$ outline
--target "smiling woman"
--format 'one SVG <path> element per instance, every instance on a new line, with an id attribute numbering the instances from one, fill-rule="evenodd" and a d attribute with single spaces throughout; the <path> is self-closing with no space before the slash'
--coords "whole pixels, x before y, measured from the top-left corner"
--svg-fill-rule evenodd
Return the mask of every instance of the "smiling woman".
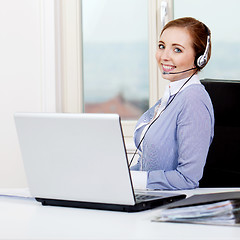
<path id="1" fill-rule="evenodd" d="M 198 78 L 197 74 L 207 63 L 210 57 L 211 52 L 210 31 L 204 24 L 193 18 L 181 18 L 169 22 L 163 29 L 161 33 L 156 54 L 156 58 L 158 65 L 163 77 L 170 81 L 164 93 L 163 98 L 158 101 L 155 105 L 142 115 L 136 126 L 134 137 L 136 146 L 139 151 L 139 156 L 138 163 L 131 168 L 135 188 L 163 189 L 174 190 L 195 188 L 199 186 L 199 181 L 202 177 L 208 151 L 214 135 L 214 115 L 211 100 L 208 94 Z M 200 37 L 195 38 L 199 32 L 204 33 Z"/>
<path id="2" fill-rule="evenodd" d="M 160 35 L 160 38 L 158 46 L 158 50 L 156 53 L 156 57 L 158 64 L 159 68 L 162 70 L 163 74 L 173 74 L 180 73 L 175 77 L 171 77 L 165 76 L 165 78 L 172 81 L 177 80 L 188 77 L 195 71 L 192 70 L 196 69 L 199 71 L 207 64 L 210 59 L 211 55 L 211 43 L 210 39 L 211 35 L 211 32 L 206 25 L 200 22 L 195 20 L 194 18 L 187 17 L 185 18 L 180 18 L 174 21 L 169 22 L 163 29 Z"/>

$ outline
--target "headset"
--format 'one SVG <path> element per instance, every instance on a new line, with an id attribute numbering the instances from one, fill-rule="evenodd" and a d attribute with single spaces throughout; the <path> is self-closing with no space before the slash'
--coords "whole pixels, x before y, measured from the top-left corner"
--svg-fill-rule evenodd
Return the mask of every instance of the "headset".
<path id="1" fill-rule="evenodd" d="M 204 24 L 207 34 L 207 44 L 203 55 L 199 56 L 196 61 L 195 64 L 197 67 L 202 68 L 206 65 L 207 61 L 208 53 L 209 53 L 210 43 L 210 31 L 206 25 Z"/>

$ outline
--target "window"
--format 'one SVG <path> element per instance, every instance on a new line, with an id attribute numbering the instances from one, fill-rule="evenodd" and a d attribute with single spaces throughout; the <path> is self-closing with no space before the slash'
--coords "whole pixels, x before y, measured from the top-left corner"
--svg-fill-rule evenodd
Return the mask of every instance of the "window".
<path id="1" fill-rule="evenodd" d="M 102 4 L 97 8 L 95 13 L 98 17 L 92 22 L 85 16 L 83 11 L 90 11 L 85 4 L 94 0 L 71 0 L 58 2 L 59 28 L 57 31 L 60 41 L 57 41 L 58 56 L 57 75 L 60 82 L 60 111 L 65 112 L 84 112 L 84 107 L 89 103 L 95 102 L 99 103 L 106 102 L 121 94 L 132 104 L 140 106 L 142 112 L 157 101 L 162 94 L 166 83 L 160 80 L 160 76 L 155 58 L 158 37 L 161 27 L 159 23 L 160 15 L 160 1 L 156 0 L 141 0 L 121 1 L 113 0 L 105 1 L 101 0 Z M 128 117 L 122 122 L 124 135 L 128 150 L 134 148 L 132 139 L 133 133 L 137 118 L 142 113 L 138 113 L 133 120 Z M 109 61 L 107 64 L 103 65 L 93 66 L 90 65 L 92 57 L 92 51 L 95 47 L 99 51 L 102 49 L 93 44 L 96 39 L 98 44 L 106 45 L 107 49 L 104 53 Z M 115 63 L 119 63 L 120 60 L 120 73 L 106 76 L 109 80 L 102 88 L 102 81 L 92 75 L 95 70 L 102 75 L 111 69 L 111 64 Z M 128 49 L 131 53 L 131 67 L 122 64 L 125 60 Z M 102 51 L 95 54 L 98 61 L 105 61 Z M 125 27 L 109 27 L 110 22 L 113 21 L 115 25 L 119 25 L 118 19 Z M 130 19 L 131 25 L 125 19 L 125 15 L 132 16 L 133 20 Z M 119 16 L 114 20 L 106 20 L 106 15 L 114 17 Z M 114 43 L 122 45 L 119 49 L 115 49 Z M 97 93 L 96 90 L 103 91 L 103 97 Z M 135 29 L 136 22 L 142 23 Z M 96 27 L 96 20 L 102 23 Z M 117 74 L 121 74 L 121 77 L 116 80 Z M 93 18 L 93 9 L 89 16 Z M 119 36 L 119 33 L 125 34 L 125 37 Z M 99 15 L 104 13 L 103 20 Z M 109 56 L 113 49 L 114 53 L 111 55 L 112 59 Z M 123 13 L 123 7 L 128 10 Z M 89 27 L 89 33 L 84 31 Z M 138 88 L 133 87 L 137 82 Z M 109 4 L 109 9 L 104 5 Z M 135 20 L 140 16 L 140 20 Z M 136 50 L 141 47 L 141 51 Z M 148 97 L 149 102 L 145 101 Z M 98 34 L 102 32 L 102 36 Z M 95 90 L 94 87 L 98 84 Z M 114 75 L 114 81 L 112 79 Z"/>
<path id="2" fill-rule="evenodd" d="M 201 72 L 200 78 L 208 78 L 221 79 L 234 80 L 239 79 L 240 75 L 240 69 L 237 63 L 240 62 L 240 23 L 237 19 L 239 13 L 240 1 L 236 0 L 223 1 L 215 0 L 210 1 L 206 0 L 197 1 L 187 0 L 174 0 L 174 18 L 189 16 L 193 17 L 199 20 L 204 22 L 210 29 L 212 33 L 212 54 L 211 59 L 206 68 Z"/>
<path id="3" fill-rule="evenodd" d="M 148 4 L 148 58 L 149 100 L 149 106 L 152 106 L 162 95 L 166 84 L 161 78 L 161 74 L 159 73 L 155 58 L 155 54 L 158 38 L 161 28 L 161 11 L 163 6 L 162 2 L 167 3 L 167 16 L 164 21 L 173 20 L 173 12 L 175 18 L 186 16 L 192 16 L 206 23 L 212 31 L 212 37 L 213 45 L 212 58 L 207 67 L 202 73 L 201 78 L 205 77 L 233 79 L 239 79 L 239 72 L 237 64 L 240 58 L 239 41 L 240 32 L 239 24 L 237 20 L 238 13 L 237 11 L 239 4 L 238 0 L 222 1 L 212 0 L 214 1 L 202 0 L 195 1 L 189 0 L 146 0 Z M 63 0 L 59 1 L 55 1 L 56 33 L 56 100 L 58 106 L 58 111 L 65 112 L 83 112 L 84 100 L 90 102 L 91 98 L 91 86 L 85 85 L 86 96 L 83 95 L 84 91 L 83 57 L 87 57 L 84 52 L 82 40 L 85 41 L 87 36 L 82 36 L 82 27 L 85 23 L 82 24 L 82 3 L 87 0 Z M 132 138 L 134 128 L 136 121 L 122 121 L 124 134 L 128 150 L 134 149 Z M 138 3 L 131 7 L 132 12 L 138 12 Z M 120 5 L 124 3 L 126 7 L 131 6 L 131 1 L 121 1 Z M 127 85 L 124 85 L 123 90 L 127 92 L 125 89 Z M 148 96 L 145 92 L 142 96 Z M 119 9 L 117 4 L 116 9 Z"/>
<path id="4" fill-rule="evenodd" d="M 118 113 L 122 120 L 136 120 L 148 109 L 149 104 L 148 43 L 148 0 L 82 0 L 82 21 L 83 43 L 83 69 L 84 99 L 84 111 L 89 113 L 93 112 L 102 113 Z"/>

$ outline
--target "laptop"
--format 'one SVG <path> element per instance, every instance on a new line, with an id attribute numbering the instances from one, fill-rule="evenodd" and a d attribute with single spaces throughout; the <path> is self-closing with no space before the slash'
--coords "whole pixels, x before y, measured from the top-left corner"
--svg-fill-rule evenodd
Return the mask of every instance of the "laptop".
<path id="1" fill-rule="evenodd" d="M 88 208 L 110 210 L 133 212 L 149 209 L 178 200 L 185 198 L 187 195 L 177 194 L 161 193 L 161 195 L 140 194 L 136 196 L 132 183 L 123 136 L 120 118 L 118 114 L 89 114 L 85 113 L 81 114 L 59 113 L 16 113 L 14 116 L 23 161 L 30 192 L 35 199 L 45 205 L 73 207 Z"/>

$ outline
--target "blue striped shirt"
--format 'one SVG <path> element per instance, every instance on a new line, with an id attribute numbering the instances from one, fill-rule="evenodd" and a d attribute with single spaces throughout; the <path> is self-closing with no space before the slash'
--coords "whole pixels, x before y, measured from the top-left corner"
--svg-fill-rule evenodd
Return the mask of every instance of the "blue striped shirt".
<path id="1" fill-rule="evenodd" d="M 202 177 L 208 151 L 214 135 L 214 116 L 213 107 L 209 96 L 202 84 L 189 84 L 176 95 L 174 99 L 147 132 L 142 145 L 143 150 L 137 164 L 130 169 L 135 170 L 147 171 L 147 188 L 152 189 L 163 189 L 167 190 L 188 189 L 199 187 L 199 181 Z M 138 146 L 144 126 L 137 129 L 138 126 L 144 122 L 148 122 L 153 118 L 155 107 L 162 102 L 159 100 L 155 105 L 142 115 L 136 126 L 136 131 L 134 137 L 135 145 Z M 175 96 L 176 90 L 171 95 L 169 101 Z M 197 75 L 191 80 L 196 82 Z M 182 80 L 174 84 L 179 86 Z"/>

